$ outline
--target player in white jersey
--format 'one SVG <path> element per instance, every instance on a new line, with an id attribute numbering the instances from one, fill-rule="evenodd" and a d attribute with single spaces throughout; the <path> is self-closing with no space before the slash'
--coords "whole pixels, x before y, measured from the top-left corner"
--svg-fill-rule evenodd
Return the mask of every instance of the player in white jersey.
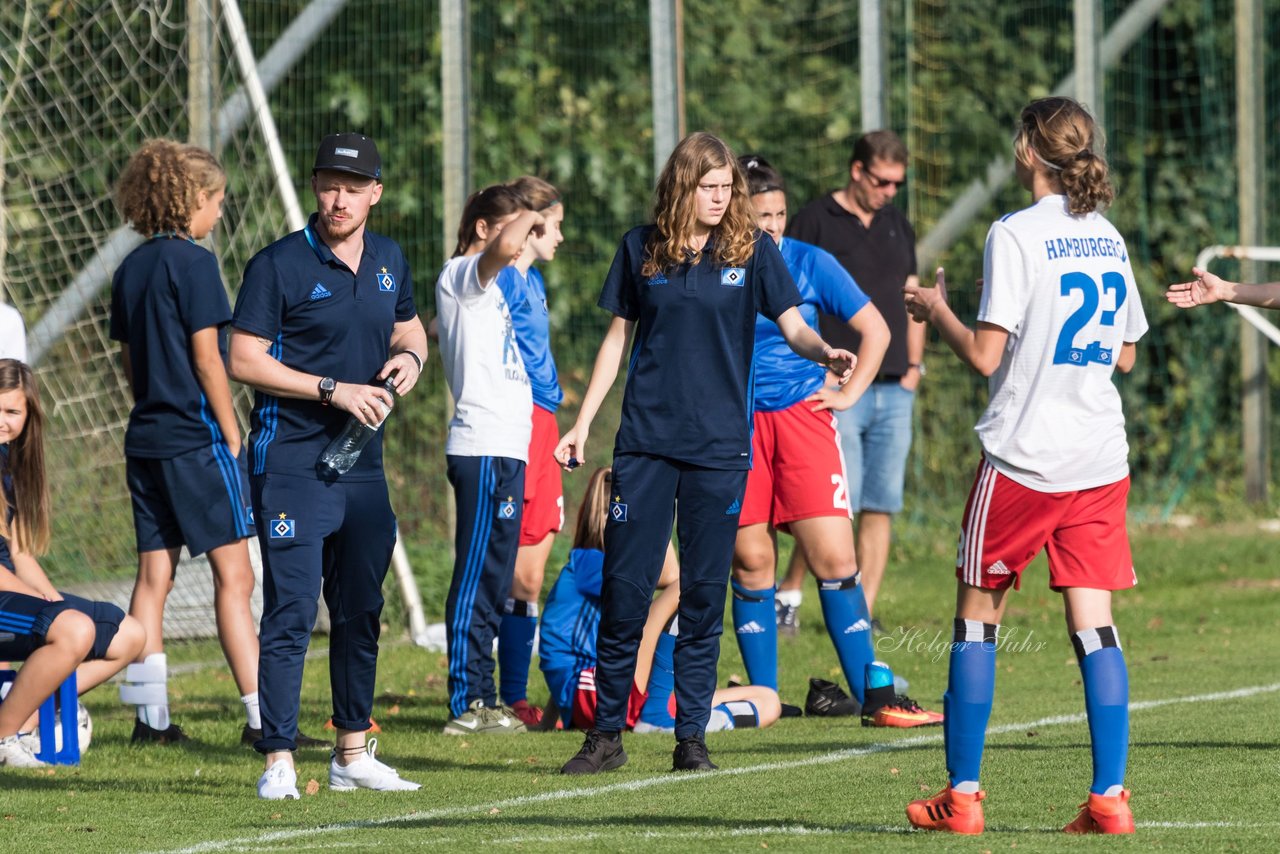
<path id="1" fill-rule="evenodd" d="M 1014 146 L 1019 182 L 1033 194 L 1034 204 L 993 223 L 986 242 L 983 292 L 975 331 L 965 326 L 948 307 L 941 268 L 934 288 L 906 287 L 906 306 L 915 319 L 932 323 L 959 358 L 990 379 L 990 403 L 976 426 L 984 454 L 963 518 L 957 561 L 958 594 L 944 722 L 948 786 L 934 798 L 911 802 L 906 811 L 914 827 L 976 835 L 983 827 L 979 771 L 993 696 L 999 623 L 1011 589 L 1020 586 L 1022 571 L 1043 548 L 1048 554 L 1051 587 L 1063 595 L 1068 627 L 1081 670 L 1092 743 L 1093 781 L 1079 816 L 1063 829 L 1072 833 L 1133 833 L 1134 825 L 1123 780 L 1128 743 L 1128 675 L 1111 611 L 1112 592 L 1136 584 L 1125 522 L 1128 487 L 1127 445 L 1120 399 L 1111 379 L 1115 368 L 1128 373 L 1147 325 L 1122 237 L 1098 211 L 1112 200 L 1113 192 L 1092 117 L 1074 100 L 1054 97 L 1034 101 L 1023 110 Z"/>

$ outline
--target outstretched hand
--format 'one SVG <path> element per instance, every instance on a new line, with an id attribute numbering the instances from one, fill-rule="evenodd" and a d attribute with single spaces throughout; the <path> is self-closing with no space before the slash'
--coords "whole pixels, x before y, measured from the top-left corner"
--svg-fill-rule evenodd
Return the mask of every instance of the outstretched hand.
<path id="1" fill-rule="evenodd" d="M 913 319 L 919 322 L 931 322 L 933 314 L 937 307 L 947 305 L 947 294 L 944 268 L 938 267 L 935 274 L 935 284 L 931 287 L 923 287 L 911 284 L 904 286 L 904 299 L 907 311 Z"/>
<path id="2" fill-rule="evenodd" d="M 1170 285 L 1165 294 L 1167 301 L 1180 308 L 1192 308 L 1217 302 L 1226 298 L 1223 280 L 1218 276 L 1200 268 L 1193 268 L 1192 272 L 1196 278 L 1192 281 Z"/>

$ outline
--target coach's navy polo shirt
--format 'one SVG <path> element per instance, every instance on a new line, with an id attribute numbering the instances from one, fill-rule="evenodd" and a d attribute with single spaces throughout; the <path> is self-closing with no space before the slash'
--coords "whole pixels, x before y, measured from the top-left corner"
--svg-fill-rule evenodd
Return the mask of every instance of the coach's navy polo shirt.
<path id="1" fill-rule="evenodd" d="M 713 259 L 714 244 L 709 240 L 697 265 L 682 264 L 650 278 L 641 274 L 648 239 L 656 227 L 649 224 L 627 232 L 615 257 L 598 302 L 599 306 L 636 324 L 615 453 L 648 453 L 710 468 L 737 470 L 750 469 L 752 380 L 751 369 L 757 312 L 775 321 L 787 309 L 801 304 L 801 297 L 774 241 L 757 233 L 753 254 L 744 267 L 719 266 Z"/>
<path id="2" fill-rule="evenodd" d="M 224 440 L 195 375 L 190 340 L 195 332 L 217 326 L 219 351 L 226 360 L 226 340 L 223 328 L 231 318 L 231 311 L 214 254 L 185 238 L 157 236 L 130 252 L 113 277 L 110 337 L 128 345 L 135 400 L 125 437 L 125 454 L 135 457 L 169 459 Z"/>
<path id="3" fill-rule="evenodd" d="M 314 213 L 305 229 L 290 234 L 255 255 L 246 268 L 232 323 L 235 328 L 273 342 L 268 354 L 290 368 L 347 383 L 372 383 L 388 358 L 394 324 L 417 316 L 409 268 L 400 248 L 393 240 L 366 230 L 359 269 L 353 273 L 319 237 Z M 253 475 L 269 472 L 314 475 L 317 457 L 345 425 L 349 414 L 318 401 L 278 397 L 258 390 L 251 419 L 250 464 Z M 382 478 L 381 430 L 343 479 L 350 481 Z"/>

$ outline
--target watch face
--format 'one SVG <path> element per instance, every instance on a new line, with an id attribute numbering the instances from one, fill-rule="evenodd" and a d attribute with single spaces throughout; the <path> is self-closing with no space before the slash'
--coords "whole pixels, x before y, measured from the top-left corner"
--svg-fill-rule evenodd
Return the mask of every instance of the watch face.
<path id="1" fill-rule="evenodd" d="M 322 391 L 331 392 L 336 388 L 336 382 L 333 378 L 325 377 L 320 382 L 319 386 Z"/>

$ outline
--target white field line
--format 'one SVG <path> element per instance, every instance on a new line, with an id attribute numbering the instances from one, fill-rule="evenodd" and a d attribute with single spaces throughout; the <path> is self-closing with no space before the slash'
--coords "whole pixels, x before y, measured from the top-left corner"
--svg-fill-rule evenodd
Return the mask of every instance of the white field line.
<path id="1" fill-rule="evenodd" d="M 315 827 L 267 832 L 256 836 L 204 842 L 188 847 L 167 850 L 157 854 L 205 854 L 209 852 L 242 850 L 309 837 L 412 822 L 416 823 L 495 810 L 503 811 L 537 804 L 682 784 L 697 784 L 722 777 L 786 770 L 829 764 L 890 751 L 942 742 L 942 733 L 936 731 L 932 734 L 909 737 L 862 747 L 839 750 L 812 756 L 693 774 L 669 774 L 606 785 L 567 789 L 522 796 L 480 804 L 443 807 L 433 810 L 411 811 L 400 815 L 327 824 Z M 1280 691 L 1280 682 L 1226 691 L 1130 703 L 1130 712 L 1142 711 L 1180 704 L 1207 703 L 1246 698 Z M 1029 729 L 1085 722 L 1087 718 L 1084 712 L 992 727 L 987 730 L 988 737 Z M 1254 825 L 1202 823 L 1143 824 L 1142 826 L 1180 828 L 1207 827 L 1245 827 Z"/>

